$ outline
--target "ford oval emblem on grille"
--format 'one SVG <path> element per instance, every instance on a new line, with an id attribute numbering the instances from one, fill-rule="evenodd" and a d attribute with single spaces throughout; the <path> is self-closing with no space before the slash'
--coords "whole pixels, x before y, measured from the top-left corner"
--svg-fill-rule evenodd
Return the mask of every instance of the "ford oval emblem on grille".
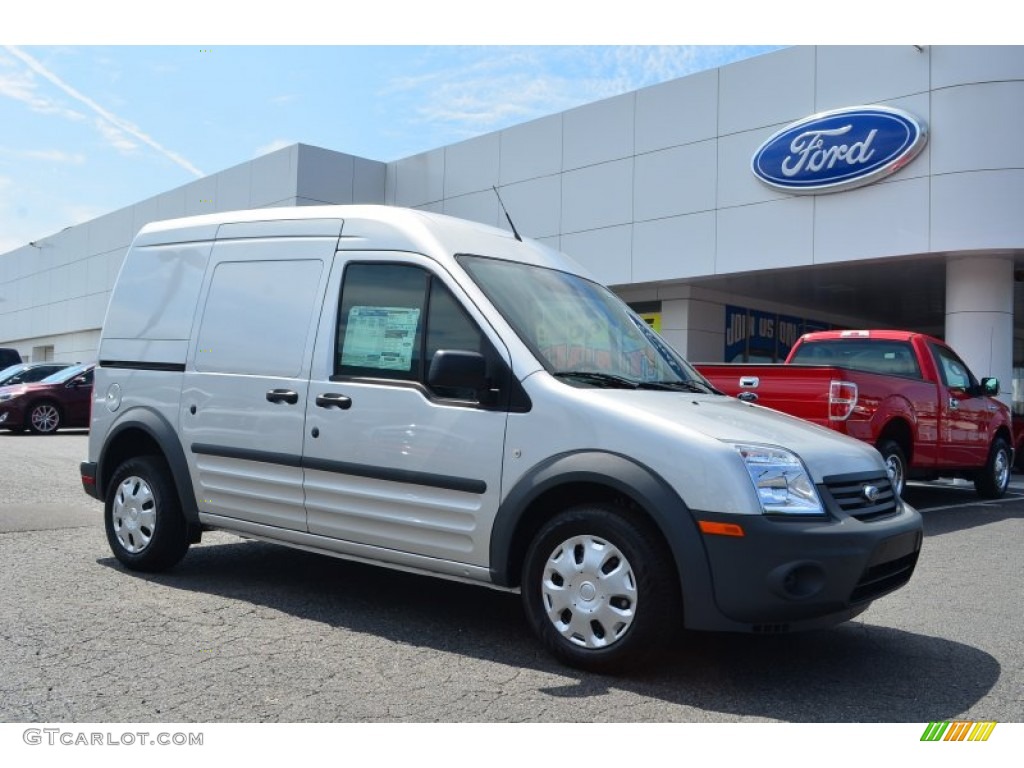
<path id="1" fill-rule="evenodd" d="M 880 492 L 876 486 L 870 485 L 865 485 L 862 489 L 862 496 L 869 502 L 874 502 L 878 499 Z"/>
<path id="2" fill-rule="evenodd" d="M 752 160 L 752 172 L 764 183 L 776 189 L 797 194 L 836 192 L 871 183 L 897 171 L 911 161 L 921 150 L 927 140 L 927 128 L 924 123 L 905 111 L 883 106 L 872 105 L 838 109 L 816 114 L 793 123 L 768 138 L 757 151 Z"/>

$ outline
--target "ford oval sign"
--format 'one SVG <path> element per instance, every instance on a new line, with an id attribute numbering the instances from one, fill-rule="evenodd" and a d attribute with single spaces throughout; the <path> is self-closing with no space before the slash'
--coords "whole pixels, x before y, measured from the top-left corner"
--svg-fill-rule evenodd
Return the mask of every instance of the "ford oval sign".
<path id="1" fill-rule="evenodd" d="M 761 145 L 752 160 L 752 172 L 766 185 L 792 193 L 816 193 L 841 191 L 869 184 L 897 171 L 908 163 L 920 152 L 927 140 L 927 126 L 905 111 L 881 106 L 859 106 L 824 112 L 802 119 L 777 132 Z"/>

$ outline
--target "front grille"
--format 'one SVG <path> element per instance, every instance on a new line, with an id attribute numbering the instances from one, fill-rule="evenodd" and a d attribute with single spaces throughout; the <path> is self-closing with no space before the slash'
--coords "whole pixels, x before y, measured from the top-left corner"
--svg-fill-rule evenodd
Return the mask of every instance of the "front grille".
<path id="1" fill-rule="evenodd" d="M 850 596 L 850 603 L 854 604 L 874 599 L 907 583 L 911 577 L 917 561 L 919 552 L 915 551 L 898 559 L 868 567 L 864 572 Z"/>
<path id="2" fill-rule="evenodd" d="M 867 522 L 887 517 L 897 513 L 898 509 L 897 500 L 887 473 L 862 473 L 827 477 L 823 479 L 824 494 L 833 514 L 840 513 Z M 870 486 L 876 488 L 878 493 L 874 500 L 868 499 L 864 489 Z"/>

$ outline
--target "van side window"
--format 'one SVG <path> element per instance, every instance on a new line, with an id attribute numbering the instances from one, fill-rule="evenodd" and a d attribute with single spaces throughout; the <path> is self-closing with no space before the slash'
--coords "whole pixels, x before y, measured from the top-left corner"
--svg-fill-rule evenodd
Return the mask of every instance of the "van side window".
<path id="1" fill-rule="evenodd" d="M 389 264 L 352 264 L 345 269 L 338 323 L 335 374 L 413 381 L 422 381 L 422 332 L 428 285 L 428 273 L 417 267 Z"/>
<path id="2" fill-rule="evenodd" d="M 489 346 L 479 329 L 447 288 L 441 281 L 434 279 L 431 283 L 431 289 L 426 340 L 425 371 L 429 372 L 430 363 L 438 350 L 452 350 L 480 352 L 490 359 L 488 354 Z M 477 394 L 471 390 L 464 390 L 431 387 L 432 391 L 440 397 L 470 400 L 476 399 Z"/>
<path id="3" fill-rule="evenodd" d="M 318 304 L 318 290 L 324 262 L 318 260 L 260 261 L 223 262 L 215 266 L 201 321 L 195 354 L 195 370 L 199 372 L 244 374 L 293 378 L 300 375 L 314 307 Z"/>
<path id="4" fill-rule="evenodd" d="M 425 386 L 431 360 L 438 349 L 481 352 L 491 362 L 494 358 L 490 346 L 477 326 L 443 282 L 421 268 L 394 264 L 352 264 L 347 267 L 344 276 L 336 339 L 335 375 L 380 378 L 416 382 Z M 434 389 L 432 393 L 439 397 L 475 401 L 476 392 Z"/>

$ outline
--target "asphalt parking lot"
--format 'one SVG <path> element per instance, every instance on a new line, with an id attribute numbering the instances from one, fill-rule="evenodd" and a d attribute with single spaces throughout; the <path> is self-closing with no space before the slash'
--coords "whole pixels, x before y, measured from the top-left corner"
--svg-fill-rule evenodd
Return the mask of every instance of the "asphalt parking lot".
<path id="1" fill-rule="evenodd" d="M 907 498 L 924 513 L 927 534 L 917 570 L 909 586 L 877 602 L 855 621 L 827 631 L 775 637 L 692 635 L 680 640 L 677 654 L 658 668 L 619 678 L 581 673 L 560 666 L 543 651 L 528 629 L 516 595 L 354 564 L 216 533 L 207 535 L 174 571 L 154 576 L 126 572 L 110 554 L 102 528 L 101 505 L 82 493 L 76 469 L 86 452 L 86 433 L 69 431 L 50 437 L 0 434 L 0 722 L 921 722 L 958 719 L 1024 721 L 1023 610 L 1024 478 L 1018 475 L 1006 499 L 982 503 L 968 487 L 910 486 Z"/>

